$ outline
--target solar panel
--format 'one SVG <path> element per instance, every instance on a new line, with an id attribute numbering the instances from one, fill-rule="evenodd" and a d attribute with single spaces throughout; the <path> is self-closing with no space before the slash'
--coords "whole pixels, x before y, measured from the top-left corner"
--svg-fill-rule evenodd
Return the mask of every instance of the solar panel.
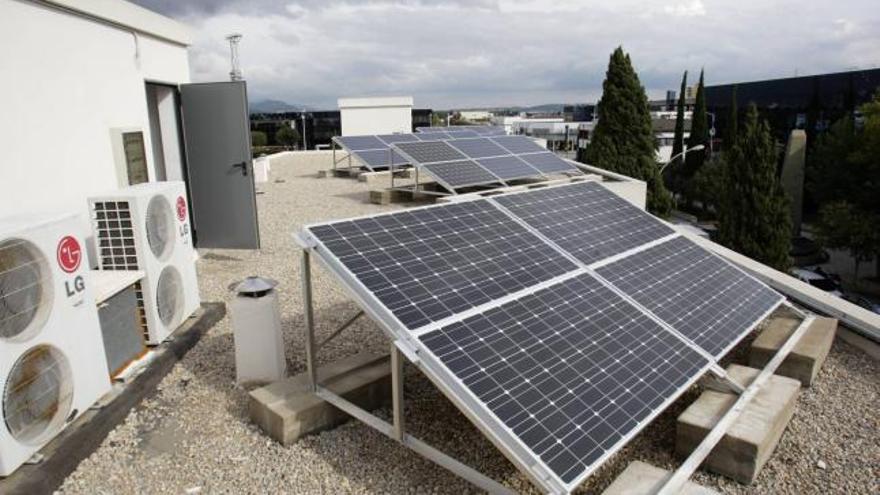
<path id="1" fill-rule="evenodd" d="M 540 176 L 541 172 L 526 163 L 517 157 L 508 155 L 499 157 L 478 159 L 477 162 L 492 173 L 502 179 L 507 180 Z"/>
<path id="2" fill-rule="evenodd" d="M 452 138 L 448 133 L 440 131 L 420 134 L 416 134 L 416 137 L 421 141 L 447 140 Z"/>
<path id="3" fill-rule="evenodd" d="M 701 248 L 686 238 L 678 237 L 597 269 L 600 275 L 689 339 L 717 358 L 722 356 L 771 311 L 783 301 L 782 296 L 715 255 Z"/>
<path id="4" fill-rule="evenodd" d="M 540 146 L 530 139 L 524 136 L 498 136 L 490 138 L 497 144 L 498 144 L 513 154 L 518 154 L 538 152 L 547 152 L 547 150 Z"/>
<path id="5" fill-rule="evenodd" d="M 399 143 L 394 146 L 410 157 L 415 161 L 421 164 L 465 159 L 467 158 L 444 141 L 426 141 L 415 143 Z"/>
<path id="6" fill-rule="evenodd" d="M 420 336 L 420 340 L 495 418 L 517 437 L 535 457 L 566 485 L 573 487 L 585 478 L 607 457 L 641 429 L 700 376 L 711 363 L 588 274 L 584 273 L 487 311 Z"/>
<path id="7" fill-rule="evenodd" d="M 351 151 L 371 150 L 388 148 L 387 144 L 384 143 L 375 136 L 341 136 L 336 137 L 337 141 L 347 149 Z"/>
<path id="8" fill-rule="evenodd" d="M 590 264 L 611 256 L 675 233 L 672 229 L 652 216 L 613 193 L 598 183 L 590 181 L 493 197 L 498 203 L 583 263 Z"/>
<path id="9" fill-rule="evenodd" d="M 473 138 L 481 136 L 472 130 L 450 130 L 446 133 L 451 137 L 456 139 L 463 138 Z"/>
<path id="10" fill-rule="evenodd" d="M 548 248 L 543 241 L 487 201 L 477 201 L 422 208 L 372 217 L 308 227 L 308 231 L 371 293 L 408 329 L 413 329 L 550 279 L 576 268 L 567 258 Z"/>
<path id="11" fill-rule="evenodd" d="M 476 138 L 472 139 L 457 139 L 449 142 L 450 145 L 454 147 L 468 157 L 473 158 L 498 157 L 496 156 L 510 155 L 507 151 L 487 138 Z"/>
<path id="12" fill-rule="evenodd" d="M 422 168 L 428 171 L 433 177 L 446 186 L 453 189 L 496 182 L 498 182 L 498 178 L 484 168 L 470 160 L 456 161 L 424 164 Z"/>
<path id="13" fill-rule="evenodd" d="M 388 145 L 393 143 L 406 142 L 416 142 L 421 140 L 417 138 L 414 134 L 405 133 L 407 134 L 400 133 L 402 134 L 393 134 L 377 135 L 376 137 Z"/>
<path id="14" fill-rule="evenodd" d="M 521 158 L 535 168 L 545 173 L 577 172 L 578 168 L 562 159 L 553 153 L 546 151 L 534 154 L 519 154 Z"/>
<path id="15" fill-rule="evenodd" d="M 372 169 L 385 167 L 389 167 L 391 164 L 391 157 L 393 153 L 393 162 L 395 167 L 407 164 L 407 160 L 397 152 L 392 150 L 390 149 L 378 150 L 372 150 L 354 151 L 353 154 Z"/>

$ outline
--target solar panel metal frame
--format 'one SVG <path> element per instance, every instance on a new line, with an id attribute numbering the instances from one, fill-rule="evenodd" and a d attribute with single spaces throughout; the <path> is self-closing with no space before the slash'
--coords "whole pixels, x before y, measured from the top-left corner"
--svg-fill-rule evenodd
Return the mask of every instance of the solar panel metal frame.
<path id="1" fill-rule="evenodd" d="M 707 371 L 716 365 L 716 360 L 645 308 L 634 301 L 590 268 L 525 223 L 528 229 L 547 243 L 550 248 L 574 261 L 579 268 L 442 320 L 420 327 L 417 333 L 411 332 L 348 270 L 334 254 L 309 232 L 308 228 L 337 222 L 323 222 L 306 226 L 298 236 L 298 242 L 306 249 L 316 253 L 324 266 L 342 281 L 344 287 L 367 314 L 380 323 L 380 327 L 408 359 L 416 363 L 435 386 L 467 416 L 499 450 L 537 485 L 549 492 L 570 492 L 627 443 L 660 414 Z M 707 365 L 676 393 L 671 395 L 635 428 L 631 429 L 593 463 L 592 468 L 580 474 L 571 483 L 565 483 L 557 476 L 510 431 L 476 397 L 417 337 L 438 329 L 452 321 L 462 321 L 470 316 L 521 298 L 583 274 L 589 274 L 601 284 L 621 296 L 624 300 L 663 328 L 671 331 L 678 339 L 704 354 Z M 513 215 L 489 197 L 480 201 L 486 201 L 516 219 Z M 749 334 L 763 320 L 759 319 L 742 336 Z M 430 205 L 422 208 L 441 208 L 447 205 Z M 385 212 L 371 217 L 393 214 L 399 212 Z M 638 252 L 642 249 L 635 249 L 623 254 Z M 676 233 L 673 238 L 684 236 Z M 740 270 L 732 263 L 722 260 Z"/>
<path id="2" fill-rule="evenodd" d="M 422 162 L 416 159 L 395 143 L 391 147 L 418 169 L 426 169 L 430 174 L 430 169 L 424 168 L 433 164 L 438 164 L 463 161 L 470 162 L 496 179 L 490 182 L 480 182 L 468 184 L 456 185 L 451 184 L 439 177 L 432 175 L 435 181 L 454 194 L 457 194 L 456 189 L 484 185 L 498 184 L 506 186 L 506 181 L 493 173 L 446 142 L 448 140 L 427 140 L 422 143 L 430 143 L 434 142 L 446 144 L 451 150 L 461 155 L 460 158 L 427 162 Z"/>

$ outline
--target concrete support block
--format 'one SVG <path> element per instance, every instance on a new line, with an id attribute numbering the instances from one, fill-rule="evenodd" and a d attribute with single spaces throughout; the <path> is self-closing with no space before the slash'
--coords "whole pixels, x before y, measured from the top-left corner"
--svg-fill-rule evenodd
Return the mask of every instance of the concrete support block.
<path id="1" fill-rule="evenodd" d="M 817 317 L 806 333 L 776 371 L 777 375 L 786 376 L 799 380 L 803 386 L 811 386 L 827 356 L 833 343 L 837 328 L 838 320 L 831 318 Z M 794 331 L 800 323 L 800 318 L 783 314 L 773 318 L 769 324 L 753 342 L 750 350 L 749 365 L 755 368 L 761 368 L 765 366 Z"/>
<path id="2" fill-rule="evenodd" d="M 381 190 L 371 190 L 369 193 L 370 202 L 374 204 L 385 205 L 393 203 L 406 202 L 412 201 L 413 197 L 412 192 L 399 190 L 383 189 Z"/>
<path id="3" fill-rule="evenodd" d="M 251 419 L 269 436 L 283 445 L 288 445 L 307 435 L 336 426 L 350 418 L 347 414 L 309 392 L 307 375 L 303 373 L 254 390 L 249 395 L 249 411 Z M 361 353 L 318 368 L 318 380 L 326 388 L 367 410 L 379 408 L 391 399 L 391 381 L 390 358 L 387 354 L 383 355 Z"/>
<path id="4" fill-rule="evenodd" d="M 602 494 L 604 495 L 651 495 L 657 492 L 672 475 L 670 471 L 665 470 L 640 461 L 633 461 Z M 718 495 L 718 492 L 689 481 L 685 485 L 679 493 L 683 495 Z"/>
<path id="5" fill-rule="evenodd" d="M 800 381 L 774 374 L 765 383 L 703 463 L 704 468 L 746 484 L 753 482 L 766 462 L 770 457 L 793 414 L 800 389 Z M 677 418 L 676 454 L 683 458 L 690 454 L 738 398 L 736 394 L 707 390 Z M 740 384 L 747 385 L 757 376 L 760 370 L 734 364 L 728 367 L 727 373 Z"/>

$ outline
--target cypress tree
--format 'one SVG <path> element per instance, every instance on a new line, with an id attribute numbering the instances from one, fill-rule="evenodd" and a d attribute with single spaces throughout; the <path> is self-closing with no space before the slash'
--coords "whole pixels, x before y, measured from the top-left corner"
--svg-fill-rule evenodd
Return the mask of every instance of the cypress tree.
<path id="1" fill-rule="evenodd" d="M 684 129 L 685 121 L 684 116 L 686 100 L 687 72 L 686 70 L 682 77 L 679 97 L 677 102 L 676 115 L 676 120 L 671 157 L 675 157 L 683 151 L 684 143 Z M 678 157 L 674 162 L 669 164 L 668 169 L 668 175 L 670 179 L 670 187 L 674 192 L 681 192 L 681 185 L 680 176 L 683 157 Z"/>
<path id="2" fill-rule="evenodd" d="M 691 182 L 694 176 L 704 164 L 706 155 L 708 152 L 708 141 L 709 137 L 708 133 L 707 112 L 704 87 L 704 72 L 701 70 L 692 117 L 691 128 L 690 134 L 687 143 L 689 149 L 702 144 L 707 149 L 688 153 L 685 158 L 685 164 L 682 171 L 682 180 L 684 183 L 683 192 L 687 204 L 690 205 L 693 195 L 690 190 Z"/>
<path id="3" fill-rule="evenodd" d="M 656 147 L 647 98 L 636 73 L 627 54 L 619 46 L 611 55 L 603 87 L 603 94 L 597 106 L 600 118 L 593 131 L 590 144 L 585 153 L 587 162 L 595 166 L 643 180 L 647 183 L 647 207 L 650 212 L 664 217 L 670 213 L 672 204 L 671 197 L 662 182 L 656 160 Z"/>
<path id="4" fill-rule="evenodd" d="M 776 173 L 776 147 L 767 122 L 759 117 L 756 105 L 750 104 L 745 118 L 744 125 L 732 146 L 725 151 L 724 190 L 719 206 L 718 241 L 724 245 L 740 253 L 779 270 L 787 270 L 790 266 L 789 252 L 791 227 L 787 201 L 780 181 Z"/>

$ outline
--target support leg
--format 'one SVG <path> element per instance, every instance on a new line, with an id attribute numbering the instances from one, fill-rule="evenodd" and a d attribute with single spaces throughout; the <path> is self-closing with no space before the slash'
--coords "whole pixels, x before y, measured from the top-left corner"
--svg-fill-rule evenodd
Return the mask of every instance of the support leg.
<path id="1" fill-rule="evenodd" d="M 315 347 L 314 324 L 311 283 L 311 265 L 310 258 L 311 252 L 307 249 L 302 250 L 302 279 L 304 310 L 306 355 L 307 363 L 307 371 L 311 390 L 316 392 L 317 386 L 316 368 L 315 357 Z"/>
<path id="2" fill-rule="evenodd" d="M 393 412 L 393 423 L 392 438 L 400 442 L 404 442 L 405 424 L 404 420 L 403 403 L 404 396 L 403 387 L 403 357 L 400 351 L 392 341 L 390 350 L 391 354 L 392 390 Z"/>

